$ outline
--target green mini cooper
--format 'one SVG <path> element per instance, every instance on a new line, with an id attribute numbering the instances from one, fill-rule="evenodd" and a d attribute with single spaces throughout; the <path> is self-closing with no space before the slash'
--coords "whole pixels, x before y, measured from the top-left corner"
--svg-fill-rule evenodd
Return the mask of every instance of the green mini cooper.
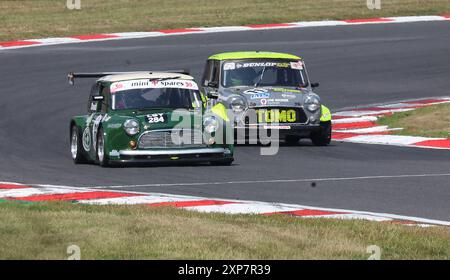
<path id="1" fill-rule="evenodd" d="M 195 161 L 208 162 L 219 165 L 232 165 L 234 145 L 226 140 L 227 118 L 223 104 L 217 104 L 208 109 L 206 99 L 191 76 L 180 73 L 156 72 L 131 72 L 129 73 L 69 73 L 69 81 L 73 84 L 75 78 L 99 78 L 92 87 L 89 98 L 87 115 L 73 117 L 70 122 L 70 151 L 74 163 L 95 162 L 102 166 L 107 166 L 114 163 L 165 161 Z"/>

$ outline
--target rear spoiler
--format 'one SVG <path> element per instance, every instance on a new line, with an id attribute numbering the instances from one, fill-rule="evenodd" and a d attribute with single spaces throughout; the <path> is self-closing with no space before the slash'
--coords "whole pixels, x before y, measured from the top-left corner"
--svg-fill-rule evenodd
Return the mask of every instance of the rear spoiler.
<path id="1" fill-rule="evenodd" d="M 104 72 L 84 73 L 80 73 L 70 72 L 67 76 L 69 83 L 69 84 L 74 85 L 75 83 L 75 78 L 99 78 L 110 75 L 126 74 L 141 73 L 146 72 L 151 73 L 155 72 L 160 73 L 174 73 L 181 74 L 190 75 L 189 70 L 185 69 L 180 69 L 182 70 L 174 70 L 154 71 L 143 71 L 123 72 Z"/>

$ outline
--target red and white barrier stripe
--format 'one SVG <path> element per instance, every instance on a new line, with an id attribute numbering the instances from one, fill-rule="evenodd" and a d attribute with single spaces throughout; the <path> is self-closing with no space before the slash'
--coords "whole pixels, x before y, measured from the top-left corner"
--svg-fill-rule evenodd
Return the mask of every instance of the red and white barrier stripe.
<path id="1" fill-rule="evenodd" d="M 411 136 L 395 135 L 396 131 L 403 129 L 401 128 L 390 128 L 386 126 L 377 125 L 376 121 L 378 117 L 389 115 L 398 112 L 410 111 L 419 108 L 437 104 L 450 103 L 450 97 L 406 101 L 361 108 L 357 108 L 334 113 L 333 120 L 333 130 L 332 139 L 338 141 L 369 144 L 378 144 L 427 148 L 442 149 L 450 149 L 450 140 L 443 138 L 436 138 Z"/>
<path id="2" fill-rule="evenodd" d="M 0 201 L 10 200 L 31 202 L 54 201 L 69 201 L 83 204 L 100 205 L 106 205 L 110 204 L 119 205 L 147 205 L 150 207 L 170 206 L 198 212 L 238 214 L 279 215 L 287 215 L 305 218 L 359 219 L 364 220 L 420 226 L 431 226 L 435 225 L 446 226 L 450 226 L 450 222 L 444 221 L 389 214 L 360 211 L 314 207 L 291 204 L 222 199 L 177 195 L 154 193 L 143 193 L 92 189 L 63 186 L 41 185 L 30 186 L 13 183 L 0 183 Z"/>
<path id="3" fill-rule="evenodd" d="M 357 19 L 330 21 L 320 21 L 298 22 L 286 23 L 264 24 L 254 24 L 242 26 L 237 26 L 189 28 L 158 30 L 147 32 L 127 32 L 119 33 L 99 34 L 83 35 L 64 37 L 48 38 L 23 40 L 0 42 L 0 50 L 49 45 L 54 45 L 72 43 L 77 43 L 97 41 L 117 40 L 141 38 L 168 36 L 187 34 L 194 34 L 211 33 L 239 31 L 275 29 L 298 28 L 336 26 L 370 24 L 402 23 L 415 22 L 438 21 L 445 21 L 450 20 L 450 15 L 440 15 L 436 16 L 416 16 L 394 17 L 379 18 Z"/>

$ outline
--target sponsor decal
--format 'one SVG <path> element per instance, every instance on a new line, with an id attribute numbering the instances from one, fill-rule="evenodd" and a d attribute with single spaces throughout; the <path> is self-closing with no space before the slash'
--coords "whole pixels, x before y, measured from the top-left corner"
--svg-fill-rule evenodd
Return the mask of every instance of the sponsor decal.
<path id="1" fill-rule="evenodd" d="M 111 93 L 128 90 L 134 89 L 157 88 L 178 88 L 185 89 L 198 90 L 198 85 L 194 81 L 180 80 L 165 80 L 161 81 L 159 80 L 142 79 L 138 80 L 134 80 L 112 83 L 110 89 Z"/>
<path id="2" fill-rule="evenodd" d="M 291 129 L 291 126 L 285 126 L 269 125 L 264 125 L 263 128 L 266 129 L 274 129 L 283 130 L 287 130 Z"/>
<path id="3" fill-rule="evenodd" d="M 301 93 L 301 91 L 300 90 L 292 89 L 278 88 L 275 88 L 271 89 L 272 91 L 277 92 L 294 93 Z"/>
<path id="4" fill-rule="evenodd" d="M 267 105 L 268 102 L 267 99 L 261 99 L 260 101 L 261 105 Z"/>
<path id="5" fill-rule="evenodd" d="M 253 94 L 266 93 L 269 91 L 266 89 L 258 89 L 257 88 L 253 89 L 247 90 L 242 93 L 246 94 Z"/>
<path id="6" fill-rule="evenodd" d="M 106 122 L 110 120 L 111 118 L 112 117 L 108 116 L 108 114 L 105 114 L 101 121 L 102 122 Z"/>
<path id="7" fill-rule="evenodd" d="M 296 97 L 296 95 L 292 94 L 282 94 L 281 96 L 284 98 L 291 99 L 295 99 Z"/>
<path id="8" fill-rule="evenodd" d="M 278 63 L 277 62 L 276 67 L 283 68 L 289 68 L 290 66 L 290 64 L 288 63 Z"/>
<path id="9" fill-rule="evenodd" d="M 83 147 L 85 151 L 89 152 L 91 147 L 91 136 L 90 131 L 88 127 L 86 127 L 83 133 L 82 137 L 82 141 Z"/>
<path id="10" fill-rule="evenodd" d="M 185 85 L 187 88 L 192 88 L 190 89 L 194 88 L 194 83 L 192 82 L 187 81 L 186 80 Z"/>
<path id="11" fill-rule="evenodd" d="M 270 94 L 268 93 L 255 93 L 257 94 L 252 94 L 251 97 L 251 99 L 255 99 L 268 98 L 270 97 Z"/>
<path id="12" fill-rule="evenodd" d="M 149 123 L 162 123 L 166 121 L 165 113 L 153 113 L 155 114 L 150 114 L 146 116 Z"/>
<path id="13" fill-rule="evenodd" d="M 271 103 L 276 102 L 278 103 L 289 102 L 289 99 L 268 99 L 268 102 Z"/>
<path id="14" fill-rule="evenodd" d="M 86 126 L 89 126 L 93 119 L 94 115 L 94 113 L 90 115 L 89 115 L 86 120 Z"/>
<path id="15" fill-rule="evenodd" d="M 120 82 L 116 82 L 118 83 L 113 83 L 110 88 L 111 93 L 113 93 L 117 91 L 121 91 L 119 90 L 123 89 L 124 85 Z"/>
<path id="16" fill-rule="evenodd" d="M 248 62 L 244 63 L 237 63 L 235 64 L 235 68 L 240 69 L 238 68 L 261 67 L 271 67 L 288 68 L 290 67 L 290 63 L 286 62 L 287 63 L 279 62 Z M 228 70 L 226 69 L 224 68 L 224 70 Z"/>
<path id="17" fill-rule="evenodd" d="M 301 70 L 303 70 L 303 63 L 302 61 L 299 61 L 295 62 L 290 62 L 290 65 L 292 69 Z"/>
<path id="18" fill-rule="evenodd" d="M 223 67 L 224 71 L 230 70 L 234 70 L 236 68 L 236 64 L 232 62 L 228 62 L 230 63 L 225 63 Z"/>
<path id="19" fill-rule="evenodd" d="M 295 123 L 297 119 L 297 115 L 296 110 L 292 109 L 259 109 L 257 110 L 256 111 L 257 115 L 258 123 Z"/>

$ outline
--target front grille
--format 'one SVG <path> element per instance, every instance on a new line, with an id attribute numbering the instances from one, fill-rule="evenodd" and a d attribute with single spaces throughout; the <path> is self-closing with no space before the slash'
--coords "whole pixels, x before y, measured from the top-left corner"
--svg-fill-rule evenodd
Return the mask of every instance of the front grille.
<path id="1" fill-rule="evenodd" d="M 303 124 L 307 123 L 308 118 L 307 118 L 306 114 L 302 108 L 295 108 L 273 107 L 259 107 L 248 111 L 244 117 L 245 124 L 261 124 L 272 123 L 276 122 L 285 124 L 294 123 L 298 123 Z M 269 109 L 271 112 L 276 111 L 278 112 L 277 118 L 273 118 L 269 117 L 266 118 L 266 113 Z M 295 118 L 293 118 L 292 114 L 287 114 L 290 116 L 286 117 L 286 111 L 295 111 Z M 263 110 L 263 113 L 259 114 L 258 110 Z M 276 115 L 276 114 L 272 114 L 272 117 Z"/>
<path id="2" fill-rule="evenodd" d="M 138 144 L 140 149 L 161 148 L 186 148 L 201 147 L 206 146 L 203 142 L 203 136 L 202 132 L 198 130 L 193 130 L 186 129 L 182 130 L 170 130 L 152 131 L 144 133 L 140 138 Z"/>

